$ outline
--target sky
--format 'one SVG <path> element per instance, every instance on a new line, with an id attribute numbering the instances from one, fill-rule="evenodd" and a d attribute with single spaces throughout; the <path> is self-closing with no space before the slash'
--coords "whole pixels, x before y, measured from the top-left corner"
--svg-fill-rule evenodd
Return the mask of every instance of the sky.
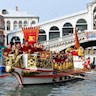
<path id="1" fill-rule="evenodd" d="M 46 21 L 52 19 L 64 16 L 64 15 L 68 15 L 76 12 L 82 11 L 87 9 L 87 5 L 86 4 L 94 0 L 0 0 L 0 10 L 5 9 L 14 9 L 14 11 L 17 5 L 20 11 L 22 11 L 27 12 L 33 15 L 41 17 L 40 18 L 40 22 Z"/>

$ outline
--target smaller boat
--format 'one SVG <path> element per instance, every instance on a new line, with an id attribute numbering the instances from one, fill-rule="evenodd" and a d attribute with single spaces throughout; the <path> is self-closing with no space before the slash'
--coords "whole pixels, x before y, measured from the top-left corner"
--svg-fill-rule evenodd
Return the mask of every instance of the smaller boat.
<path id="1" fill-rule="evenodd" d="M 4 58 L 3 57 L 2 50 L 0 50 L 0 70 L 1 74 L 3 72 L 5 72 L 5 67 L 3 63 L 4 63 Z"/>
<path id="2" fill-rule="evenodd" d="M 5 72 L 5 66 L 1 65 L 0 66 L 0 70 L 1 74 L 3 72 Z"/>

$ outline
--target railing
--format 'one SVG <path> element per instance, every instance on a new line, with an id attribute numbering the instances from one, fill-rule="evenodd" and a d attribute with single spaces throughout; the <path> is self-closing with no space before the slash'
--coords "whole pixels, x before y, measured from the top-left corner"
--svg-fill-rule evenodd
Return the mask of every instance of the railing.
<path id="1" fill-rule="evenodd" d="M 74 45 L 75 41 L 75 39 L 74 34 L 71 34 L 61 37 L 50 40 L 49 41 L 41 42 L 47 49 L 51 49 L 51 51 L 53 47 L 54 48 L 57 50 L 56 48 L 60 47 L 61 46 L 62 47 L 63 45 L 63 49 L 64 49 L 73 45 Z M 82 42 L 86 42 L 87 40 L 86 35 L 85 37 L 85 32 L 80 32 L 82 33 L 78 33 L 79 40 L 82 44 Z"/>
<path id="2" fill-rule="evenodd" d="M 70 37 L 71 36 L 72 38 L 73 34 L 69 34 L 71 35 L 67 35 L 62 37 L 56 38 L 46 41 L 41 42 L 41 44 L 45 45 L 45 46 L 56 43 L 56 41 L 62 41 L 62 38 L 66 38 L 67 36 Z"/>

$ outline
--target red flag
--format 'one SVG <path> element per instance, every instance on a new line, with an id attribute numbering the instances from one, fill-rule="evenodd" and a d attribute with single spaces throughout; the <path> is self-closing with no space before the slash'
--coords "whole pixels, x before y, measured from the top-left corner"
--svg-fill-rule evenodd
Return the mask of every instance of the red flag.
<path id="1" fill-rule="evenodd" d="M 78 34 L 76 30 L 76 27 L 75 30 L 75 46 L 73 47 L 78 48 L 80 47 L 79 39 L 78 38 Z"/>
<path id="2" fill-rule="evenodd" d="M 38 42 L 39 31 L 39 27 L 36 27 L 32 28 L 23 28 L 22 31 L 23 31 L 25 40 L 28 41 L 29 44 L 33 44 L 37 42 Z"/>

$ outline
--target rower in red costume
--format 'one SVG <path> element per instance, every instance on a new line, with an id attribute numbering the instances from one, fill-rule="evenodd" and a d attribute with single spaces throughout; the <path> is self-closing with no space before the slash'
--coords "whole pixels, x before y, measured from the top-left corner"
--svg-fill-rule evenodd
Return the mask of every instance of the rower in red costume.
<path id="1" fill-rule="evenodd" d="M 26 43 L 23 45 L 23 53 L 28 53 L 29 49 L 31 49 L 30 44 L 29 46 L 28 42 L 24 42 Z"/>
<path id="2" fill-rule="evenodd" d="M 31 45 L 31 49 L 29 49 L 31 54 L 33 54 L 35 51 L 34 45 Z"/>
<path id="3" fill-rule="evenodd" d="M 23 53 L 23 48 L 22 48 L 20 43 L 17 43 L 16 46 L 17 50 L 18 48 L 19 54 L 21 54 Z"/>

